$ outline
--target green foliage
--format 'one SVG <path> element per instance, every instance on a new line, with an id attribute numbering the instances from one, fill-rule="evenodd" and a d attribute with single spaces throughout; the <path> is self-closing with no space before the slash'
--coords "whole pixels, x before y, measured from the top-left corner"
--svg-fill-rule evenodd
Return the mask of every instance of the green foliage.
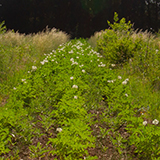
<path id="1" fill-rule="evenodd" d="M 0 34 L 4 34 L 6 31 L 6 26 L 4 25 L 5 23 L 5 21 L 2 21 L 0 24 Z"/>
<path id="2" fill-rule="evenodd" d="M 118 15 L 115 11 L 114 16 L 114 22 L 112 25 L 109 20 L 108 22 L 107 20 L 109 27 L 110 25 L 111 29 L 115 30 L 113 31 L 118 31 L 124 33 L 130 33 L 132 30 L 132 26 L 133 26 L 129 20 L 127 24 L 126 21 L 125 17 L 124 19 L 123 17 L 120 21 L 119 20 Z M 118 24 L 118 20 L 119 22 Z"/>

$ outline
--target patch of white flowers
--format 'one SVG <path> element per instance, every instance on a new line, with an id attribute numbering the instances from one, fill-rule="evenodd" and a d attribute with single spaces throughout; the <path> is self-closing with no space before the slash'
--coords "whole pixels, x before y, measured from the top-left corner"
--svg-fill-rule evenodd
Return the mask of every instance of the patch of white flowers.
<path id="1" fill-rule="evenodd" d="M 143 121 L 143 125 L 146 126 L 148 122 L 147 121 Z"/>
<path id="2" fill-rule="evenodd" d="M 74 88 L 78 89 L 78 86 L 77 85 L 73 85 L 72 88 Z"/>
<path id="3" fill-rule="evenodd" d="M 62 128 L 57 128 L 56 131 L 58 132 L 62 132 Z"/>
<path id="4" fill-rule="evenodd" d="M 32 69 L 33 71 L 38 69 L 37 68 L 36 66 L 32 66 Z"/>
<path id="5" fill-rule="evenodd" d="M 159 124 L 159 121 L 156 119 L 155 118 L 152 122 L 152 124 L 157 125 Z"/>
<path id="6" fill-rule="evenodd" d="M 128 78 L 126 79 L 121 83 L 124 85 L 128 83 L 129 79 Z"/>

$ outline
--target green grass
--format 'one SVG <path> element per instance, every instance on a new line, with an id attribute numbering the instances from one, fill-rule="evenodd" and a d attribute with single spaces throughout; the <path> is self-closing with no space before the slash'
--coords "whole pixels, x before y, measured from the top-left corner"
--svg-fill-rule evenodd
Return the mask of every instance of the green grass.
<path id="1" fill-rule="evenodd" d="M 0 139 L 0 159 L 37 159 L 41 158 L 65 160 L 96 159 L 159 159 L 160 155 L 160 128 L 159 124 L 160 116 L 160 81 L 159 77 L 160 69 L 160 65 L 159 38 L 148 32 L 134 31 L 127 28 L 127 23 L 123 20 L 119 23 L 115 23 L 110 30 L 101 31 L 100 33 L 96 33 L 89 39 L 78 39 L 70 40 L 68 35 L 62 32 L 58 32 L 54 29 L 31 35 L 24 35 L 10 31 L 0 34 Z M 124 26 L 127 32 L 119 29 L 119 24 Z"/>

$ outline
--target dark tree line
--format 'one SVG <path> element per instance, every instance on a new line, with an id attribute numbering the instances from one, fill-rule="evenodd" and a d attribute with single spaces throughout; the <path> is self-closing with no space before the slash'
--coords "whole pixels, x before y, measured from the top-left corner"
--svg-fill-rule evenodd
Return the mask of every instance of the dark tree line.
<path id="1" fill-rule="evenodd" d="M 72 35 L 72 38 L 79 37 L 88 37 L 92 35 L 96 31 L 108 28 L 107 21 L 108 20 L 112 22 L 114 12 L 117 12 L 120 18 L 124 17 L 134 23 L 134 27 L 146 30 L 152 28 L 153 31 L 158 31 L 160 28 L 160 0 L 0 0 L 0 21 L 6 20 L 4 21 L 8 29 L 13 29 L 22 33 L 27 33 L 25 34 L 41 31 L 47 26 L 51 28 L 55 27 L 56 28 L 64 31 Z"/>

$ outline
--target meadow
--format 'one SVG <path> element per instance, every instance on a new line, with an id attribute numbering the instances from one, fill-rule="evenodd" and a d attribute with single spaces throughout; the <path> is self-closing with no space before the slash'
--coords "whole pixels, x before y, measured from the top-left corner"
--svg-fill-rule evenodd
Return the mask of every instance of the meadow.
<path id="1" fill-rule="evenodd" d="M 125 17 L 120 20 L 115 12 L 113 25 L 108 21 L 110 28 L 96 33 L 88 39 L 81 38 L 77 39 L 70 39 L 69 35 L 59 30 L 46 28 L 43 32 L 27 35 L 12 31 L 5 31 L 4 22 L 0 26 L 0 160 L 84 160 L 141 160 L 145 159 L 150 160 L 160 160 L 160 154 L 160 93 L 160 38 L 159 34 L 153 34 L 147 31 L 135 30 L 133 28 L 131 22 L 126 22 Z"/>

